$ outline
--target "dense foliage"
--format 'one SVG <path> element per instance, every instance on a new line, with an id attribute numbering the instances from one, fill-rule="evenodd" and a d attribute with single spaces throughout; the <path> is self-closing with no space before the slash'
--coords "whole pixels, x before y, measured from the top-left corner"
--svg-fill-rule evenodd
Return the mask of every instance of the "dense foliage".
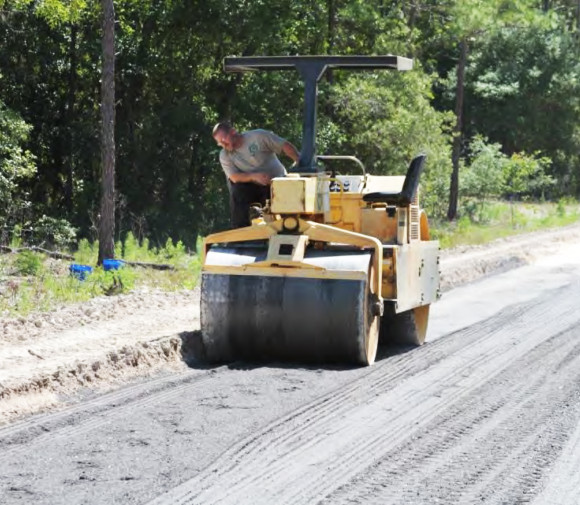
<path id="1" fill-rule="evenodd" d="M 576 0 L 267 0 L 201 0 L 178 2 L 171 0 L 116 0 L 116 241 L 132 234 L 161 246 L 170 237 L 194 248 L 197 236 L 227 226 L 227 193 L 210 127 L 221 118 L 231 118 L 240 129 L 259 127 L 271 129 L 300 146 L 303 87 L 292 72 L 225 75 L 221 65 L 226 55 L 341 54 L 398 54 L 415 58 L 415 70 L 406 74 L 334 72 L 320 84 L 318 149 L 320 153 L 356 154 L 373 173 L 403 173 L 410 158 L 421 150 L 429 155 L 422 191 L 431 216 L 444 217 L 448 206 L 452 138 L 460 140 L 460 217 L 473 214 L 474 197 L 544 198 L 577 197 L 580 193 L 580 2 Z M 95 240 L 99 213 L 101 166 L 100 141 L 100 101 L 102 14 L 99 3 L 82 0 L 0 0 L 0 223 L 3 242 L 12 238 L 14 225 L 46 243 L 70 239 L 70 222 L 80 236 Z M 462 43 L 466 57 L 462 124 L 456 129 L 457 66 Z"/>

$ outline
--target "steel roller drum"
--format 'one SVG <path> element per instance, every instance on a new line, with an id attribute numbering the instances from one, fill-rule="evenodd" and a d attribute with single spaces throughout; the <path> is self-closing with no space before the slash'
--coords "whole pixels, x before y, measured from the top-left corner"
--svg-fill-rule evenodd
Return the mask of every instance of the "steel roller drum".
<path id="1" fill-rule="evenodd" d="M 328 278 L 317 278 L 316 274 L 300 275 L 306 272 L 294 269 L 293 275 L 276 275 L 274 271 L 265 275 L 261 272 L 254 275 L 242 274 L 203 272 L 201 287 L 201 327 L 206 356 L 211 362 L 227 362 L 239 359 L 254 361 L 272 360 L 329 363 L 333 362 L 371 364 L 374 360 L 378 330 L 378 317 L 372 314 L 368 282 L 371 257 L 370 252 L 330 252 L 313 250 L 307 252 L 303 262 L 321 267 L 340 276 L 340 272 L 359 272 L 358 279 Z M 205 265 L 237 266 L 265 259 L 266 251 L 260 249 L 212 248 L 206 257 Z"/>

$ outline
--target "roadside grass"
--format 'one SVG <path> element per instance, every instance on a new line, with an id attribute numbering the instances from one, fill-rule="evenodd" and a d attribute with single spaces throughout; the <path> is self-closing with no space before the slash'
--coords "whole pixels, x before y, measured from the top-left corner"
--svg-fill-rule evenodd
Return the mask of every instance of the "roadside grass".
<path id="1" fill-rule="evenodd" d="M 180 241 L 176 245 L 169 239 L 162 248 L 151 247 L 148 241 L 138 242 L 130 233 L 125 241 L 116 244 L 117 259 L 143 263 L 169 265 L 173 269 L 159 270 L 150 267 L 125 264 L 117 270 L 105 270 L 101 267 L 96 267 L 98 252 L 98 242 L 92 243 L 84 239 L 78 243 L 77 250 L 72 253 L 74 261 L 54 259 L 40 253 L 26 250 L 13 254 L 0 254 L 0 316 L 25 316 L 31 312 L 52 310 L 60 305 L 85 301 L 99 295 L 113 295 L 130 292 L 135 289 L 157 289 L 165 291 L 175 291 L 183 289 L 192 289 L 197 285 L 201 268 L 201 259 L 188 251 Z M 71 264 L 90 266 L 93 270 L 82 279 L 70 273 Z M 21 243 L 14 243 L 12 247 L 21 247 Z"/>
<path id="2" fill-rule="evenodd" d="M 91 243 L 83 238 L 77 245 L 73 261 L 59 260 L 31 251 L 0 255 L 0 316 L 25 316 L 31 312 L 52 310 L 60 305 L 85 301 L 95 296 L 125 293 L 135 289 L 157 289 L 167 291 L 192 289 L 198 284 L 201 268 L 201 260 L 199 256 L 188 251 L 180 241 L 176 245 L 169 239 L 163 247 L 153 248 L 147 240 L 140 242 L 130 234 L 123 243 L 116 243 L 117 259 L 135 262 L 170 265 L 174 269 L 162 270 L 125 264 L 121 269 L 104 271 L 102 267 L 96 267 L 98 252 L 98 243 Z M 580 221 L 580 204 L 572 200 L 563 200 L 557 203 L 524 203 L 488 202 L 484 209 L 478 209 L 477 217 L 464 216 L 454 223 L 445 222 L 431 223 L 431 238 L 439 240 L 442 249 L 465 245 L 483 244 L 495 239 L 543 229 L 558 228 Z M 69 271 L 71 263 L 90 266 L 94 269 L 84 280 L 72 276 Z M 11 244 L 14 249 L 23 245 L 17 241 Z M 201 238 L 197 245 L 197 250 L 201 250 Z"/>
<path id="3" fill-rule="evenodd" d="M 430 223 L 430 230 L 431 238 L 439 240 L 441 249 L 446 249 L 464 245 L 478 245 L 488 243 L 496 239 L 552 228 L 558 228 L 573 224 L 580 220 L 580 204 L 573 200 L 564 199 L 556 203 L 534 203 L 520 202 L 516 203 L 496 202 L 491 202 L 487 204 L 484 211 L 479 213 L 477 219 L 464 216 L 454 222 L 438 222 Z"/>

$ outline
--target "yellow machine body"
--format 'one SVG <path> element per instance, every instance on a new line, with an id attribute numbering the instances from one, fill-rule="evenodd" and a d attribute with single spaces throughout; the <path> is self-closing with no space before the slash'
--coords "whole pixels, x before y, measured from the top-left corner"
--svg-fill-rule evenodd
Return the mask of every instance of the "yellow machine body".
<path id="1" fill-rule="evenodd" d="M 255 220 L 250 227 L 226 231 L 208 236 L 204 242 L 205 252 L 213 244 L 265 239 L 269 240 L 268 255 L 265 261 L 232 266 L 220 266 L 220 271 L 238 274 L 263 275 L 273 274 L 276 267 L 275 275 L 299 275 L 344 278 L 345 272 L 322 271 L 304 261 L 305 248 L 312 241 L 375 249 L 376 275 L 373 291 L 382 298 L 395 302 L 397 313 L 436 301 L 439 285 L 439 272 L 438 268 L 439 242 L 429 240 L 425 213 L 419 208 L 418 194 L 408 207 L 396 207 L 390 217 L 385 205 L 367 204 L 361 199 L 364 192 L 388 190 L 396 193 L 401 190 L 405 176 L 353 176 L 336 180 L 340 183 L 348 179 L 357 192 L 345 191 L 341 184 L 340 191 L 330 193 L 328 189 L 332 179 L 317 176 L 276 178 L 272 181 L 270 213 L 267 220 L 263 218 Z M 284 220 L 296 219 L 298 226 L 294 234 L 284 234 Z M 213 265 L 205 263 L 203 271 L 212 271 Z M 301 268 L 304 272 L 287 270 Z"/>
<path id="2" fill-rule="evenodd" d="M 394 206 L 383 203 L 368 203 L 362 198 L 366 193 L 386 191 L 395 194 L 401 191 L 406 176 L 332 176 L 319 174 L 312 176 L 296 176 L 277 178 L 272 181 L 270 204 L 264 210 L 264 216 L 254 220 L 249 227 L 225 231 L 208 236 L 205 240 L 203 273 L 231 276 L 267 277 L 367 282 L 375 314 L 384 326 L 399 313 L 406 313 L 415 320 L 407 323 L 401 341 L 419 346 L 425 338 L 429 304 L 436 300 L 439 288 L 439 243 L 430 240 L 426 215 L 419 205 L 418 192 L 408 206 Z M 370 264 L 364 268 L 347 268 L 307 254 L 310 249 L 321 250 L 370 251 Z M 225 262 L 220 254 L 210 253 L 213 245 L 257 242 L 267 243 L 262 256 L 238 254 L 228 256 Z M 352 359 L 365 364 L 372 363 L 376 350 L 367 349 Z M 383 328 L 382 333 L 388 335 L 388 328 Z"/>
<path id="3" fill-rule="evenodd" d="M 316 177 L 310 176 L 306 177 L 292 174 L 288 177 L 280 178 L 276 178 L 272 180 L 271 189 L 271 197 L 270 212 L 274 214 L 314 214 L 328 212 L 329 204 L 328 184 L 323 177 Z"/>

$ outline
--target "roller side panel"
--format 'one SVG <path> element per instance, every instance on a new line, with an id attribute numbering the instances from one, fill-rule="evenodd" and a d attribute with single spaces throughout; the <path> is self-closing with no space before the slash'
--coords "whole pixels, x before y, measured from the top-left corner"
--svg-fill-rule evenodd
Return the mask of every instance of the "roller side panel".
<path id="1" fill-rule="evenodd" d="M 421 306 L 428 305 L 436 300 L 440 284 L 439 273 L 439 241 L 418 241 L 408 244 L 394 247 L 394 256 L 396 287 L 395 312 L 403 312 Z"/>

